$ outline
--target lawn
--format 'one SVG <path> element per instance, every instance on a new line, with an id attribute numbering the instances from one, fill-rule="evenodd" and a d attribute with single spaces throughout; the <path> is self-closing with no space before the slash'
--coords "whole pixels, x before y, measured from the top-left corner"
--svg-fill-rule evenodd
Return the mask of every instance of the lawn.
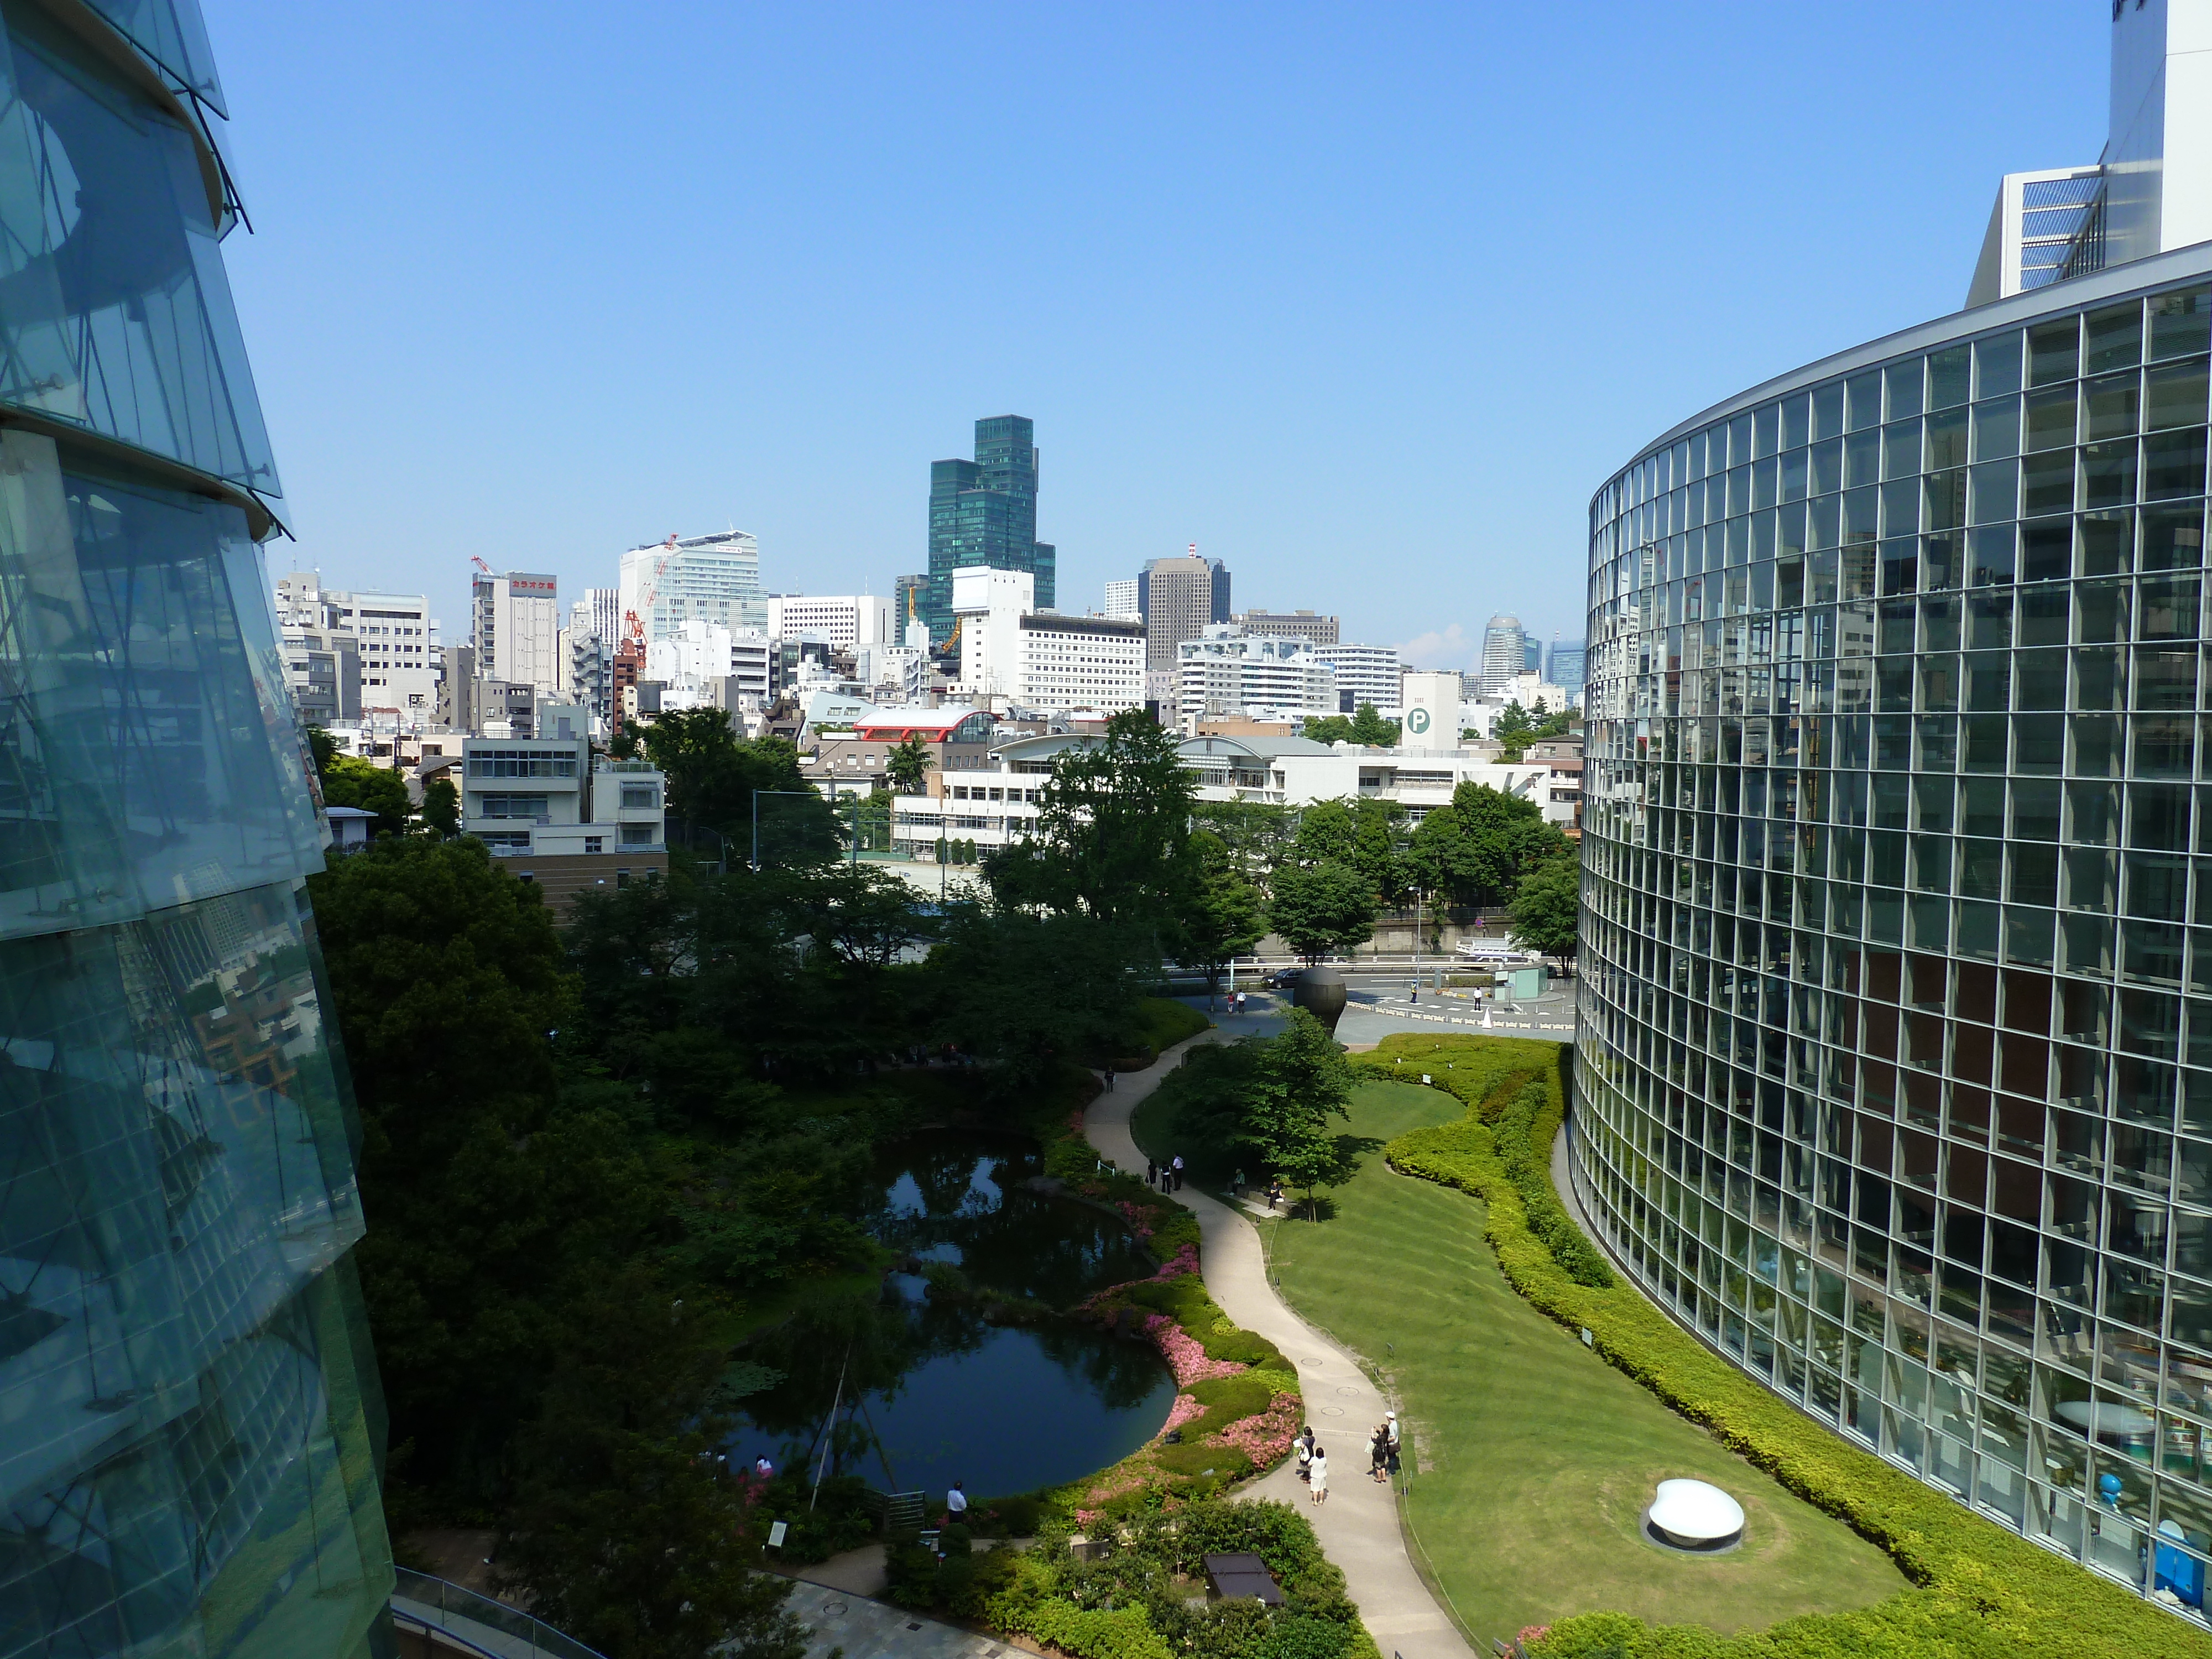
<path id="1" fill-rule="evenodd" d="M 1845 1610 L 1887 1598 L 1906 1586 L 1884 1552 L 1791 1495 L 1592 1354 L 1512 1291 L 1481 1235 L 1484 1206 L 1460 1192 L 1392 1173 L 1373 1151 L 1321 1220 L 1262 1223 L 1285 1296 L 1299 1312 L 1384 1371 L 1413 1431 L 1408 1517 L 1421 1554 L 1480 1651 L 1522 1626 L 1600 1609 L 1735 1632 L 1802 1613 Z M 1734 1554 L 1703 1559 L 1668 1553 L 1638 1537 L 1638 1520 L 1659 1479 L 1703 1478 L 1727 1489 L 1747 1510 L 1747 1543 Z M 1459 1115 L 1460 1104 L 1435 1089 L 1381 1082 L 1357 1089 L 1350 1131 L 1371 1144 Z"/>

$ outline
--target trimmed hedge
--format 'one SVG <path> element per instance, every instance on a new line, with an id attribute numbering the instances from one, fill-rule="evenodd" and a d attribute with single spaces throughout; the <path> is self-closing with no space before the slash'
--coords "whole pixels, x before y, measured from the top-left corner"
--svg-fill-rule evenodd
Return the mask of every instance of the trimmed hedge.
<path id="1" fill-rule="evenodd" d="M 1652 1626 L 1624 1614 L 1585 1614 L 1561 1620 L 1529 1649 L 1540 1659 L 2205 1659 L 2206 1635 L 2116 1585 L 1992 1522 L 1815 1423 L 1706 1348 L 1626 1284 L 1600 1289 L 1575 1281 L 1539 1238 L 1490 1129 L 1471 1120 L 1401 1136 L 1385 1150 L 1394 1168 L 1474 1194 L 1489 1206 L 1485 1231 L 1510 1284 L 1534 1305 L 1565 1327 L 1589 1328 L 1595 1352 L 1814 1506 L 1841 1519 L 1889 1553 L 1916 1588 L 1863 1610 L 1792 1619 L 1765 1631 L 1725 1638 L 1699 1626 Z M 1531 1146 L 1547 1148 L 1563 1122 L 1564 1100 L 1548 1097 L 1527 1127 Z"/>
<path id="2" fill-rule="evenodd" d="M 1508 1176 L 1522 1200 L 1529 1225 L 1561 1267 L 1580 1285 L 1611 1288 L 1615 1279 L 1601 1252 L 1579 1231 L 1567 1215 L 1549 1179 L 1548 1140 L 1537 1142 L 1531 1127 L 1551 1103 L 1544 1084 L 1533 1081 L 1520 1087 L 1508 1103 L 1494 1129 L 1495 1146 Z"/>

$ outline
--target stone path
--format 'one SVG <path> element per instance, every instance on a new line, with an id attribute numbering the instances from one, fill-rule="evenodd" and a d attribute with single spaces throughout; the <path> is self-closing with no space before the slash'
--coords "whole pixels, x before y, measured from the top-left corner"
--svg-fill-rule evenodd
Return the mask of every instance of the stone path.
<path id="1" fill-rule="evenodd" d="M 1267 1283 L 1262 1247 L 1251 1219 L 1193 1188 L 1174 1195 L 1200 1220 L 1206 1288 L 1232 1321 L 1273 1341 L 1297 1369 L 1309 1416 L 1331 1462 L 1328 1502 L 1314 1506 L 1291 1461 L 1247 1490 L 1254 1495 L 1299 1504 L 1310 1519 L 1325 1553 L 1346 1574 L 1348 1590 L 1384 1655 L 1407 1659 L 1471 1659 L 1473 1650 L 1423 1583 L 1407 1554 L 1392 1489 L 1368 1479 L 1368 1436 L 1389 1405 L 1345 1352 L 1304 1325 Z M 1086 1115 L 1085 1133 L 1094 1149 L 1127 1170 L 1141 1168 L 1146 1161 L 1128 1132 L 1129 1114 L 1181 1060 L 1185 1045 L 1177 1045 L 1147 1071 L 1121 1075 L 1114 1090 L 1097 1097 Z M 1188 1042 L 1226 1041 L 1273 1025 L 1273 1019 L 1257 1013 L 1237 1018 L 1217 1015 L 1222 1025 Z"/>
<path id="2" fill-rule="evenodd" d="M 1003 1659 L 1010 1654 L 1036 1650 L 1019 1647 L 1007 1638 L 981 1635 L 844 1590 L 803 1581 L 796 1584 L 787 1607 L 808 1628 L 807 1659 L 826 1659 L 834 1650 L 842 1650 L 846 1659 Z"/>

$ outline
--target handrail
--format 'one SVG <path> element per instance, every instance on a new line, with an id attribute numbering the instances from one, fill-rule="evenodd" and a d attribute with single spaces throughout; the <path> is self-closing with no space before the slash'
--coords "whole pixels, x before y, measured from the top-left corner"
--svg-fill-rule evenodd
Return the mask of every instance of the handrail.
<path id="1" fill-rule="evenodd" d="M 605 1659 L 604 1656 L 515 1607 L 435 1577 L 398 1566 L 394 1600 L 403 1599 L 416 1606 L 527 1644 L 530 1659 L 546 1655 L 550 1659 Z M 450 1632 L 467 1645 L 485 1651 L 494 1651 L 459 1630 Z"/>

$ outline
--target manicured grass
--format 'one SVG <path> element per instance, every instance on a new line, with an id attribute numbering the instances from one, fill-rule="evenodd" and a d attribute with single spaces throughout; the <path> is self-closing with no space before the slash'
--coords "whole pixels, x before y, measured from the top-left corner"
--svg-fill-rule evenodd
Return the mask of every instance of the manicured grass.
<path id="1" fill-rule="evenodd" d="M 1150 997 L 1139 1000 L 1129 1038 L 1138 1044 L 1150 1048 L 1156 1054 L 1181 1041 L 1208 1028 L 1213 1023 L 1205 1013 L 1186 1003 L 1169 998 Z"/>
<path id="2" fill-rule="evenodd" d="M 1592 1353 L 1514 1293 L 1482 1235 L 1485 1206 L 1461 1192 L 1392 1173 L 1373 1152 L 1318 1224 L 1295 1218 L 1263 1224 L 1285 1296 L 1299 1312 L 1385 1371 L 1413 1429 L 1408 1517 L 1428 1566 L 1481 1650 L 1523 1626 L 1599 1609 L 1733 1633 L 1803 1613 L 1860 1607 L 1896 1594 L 1905 1583 L 1882 1551 L 1790 1494 Z M 1706 1479 L 1730 1492 L 1747 1510 L 1747 1543 L 1734 1554 L 1705 1559 L 1666 1553 L 1638 1536 L 1638 1520 L 1661 1478 Z M 1356 1090 L 1350 1132 L 1375 1142 L 1460 1115 L 1461 1106 L 1436 1090 L 1381 1082 Z"/>

